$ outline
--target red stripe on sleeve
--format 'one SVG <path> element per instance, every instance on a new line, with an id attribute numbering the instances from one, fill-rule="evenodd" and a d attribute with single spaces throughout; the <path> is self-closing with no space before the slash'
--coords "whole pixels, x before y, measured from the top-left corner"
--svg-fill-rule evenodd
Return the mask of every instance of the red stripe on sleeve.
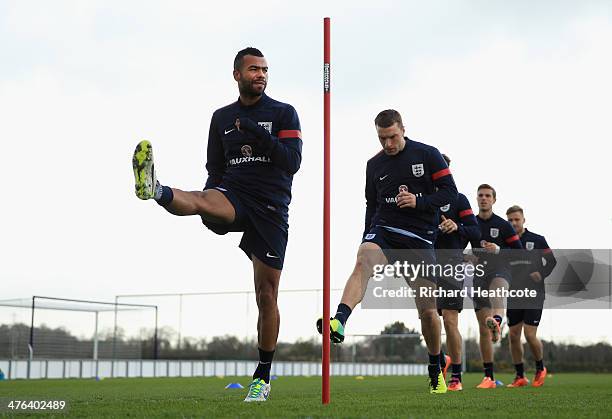
<path id="1" fill-rule="evenodd" d="M 541 252 L 544 254 L 552 253 L 552 250 L 549 248 L 545 249 Z"/>
<path id="2" fill-rule="evenodd" d="M 512 236 L 506 239 L 505 240 L 506 243 L 509 244 L 515 241 L 519 240 L 519 236 L 515 234 L 515 235 Z"/>
<path id="3" fill-rule="evenodd" d="M 473 212 L 471 208 L 459 212 L 459 217 L 462 218 L 472 215 L 473 215 Z"/>
<path id="4" fill-rule="evenodd" d="M 432 174 L 432 180 L 434 180 L 434 181 L 440 178 L 445 176 L 450 175 L 450 169 L 448 168 L 446 168 Z"/>
<path id="5" fill-rule="evenodd" d="M 302 138 L 300 130 L 282 130 L 278 132 L 278 137 L 279 139 L 286 138 L 297 138 L 301 139 Z"/>

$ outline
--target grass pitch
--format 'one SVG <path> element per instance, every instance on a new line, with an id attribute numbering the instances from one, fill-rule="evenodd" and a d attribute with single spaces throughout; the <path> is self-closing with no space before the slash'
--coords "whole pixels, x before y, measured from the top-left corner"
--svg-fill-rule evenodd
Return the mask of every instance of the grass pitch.
<path id="1" fill-rule="evenodd" d="M 281 377 L 273 382 L 270 399 L 264 403 L 243 403 L 247 389 L 223 389 L 229 382 L 238 382 L 246 387 L 249 381 L 246 377 L 204 378 L 165 378 L 85 380 L 26 380 L 0 382 L 0 398 L 61 399 L 69 403 L 68 417 L 234 417 L 238 416 L 261 417 L 514 417 L 569 417 L 612 417 L 612 374 L 556 374 L 548 380 L 543 388 L 500 388 L 492 390 L 481 390 L 474 388 L 482 377 L 477 374 L 469 374 L 464 377 L 464 391 L 442 395 L 429 395 L 425 377 L 366 377 L 362 381 L 351 377 L 332 377 L 332 403 L 326 406 L 321 406 L 321 377 Z M 512 377 L 501 373 L 497 378 L 508 384 Z M 49 413 L 38 413 L 31 416 L 49 416 Z M 25 412 L 14 415 L 24 418 Z M 55 417 L 65 417 L 62 413 Z"/>

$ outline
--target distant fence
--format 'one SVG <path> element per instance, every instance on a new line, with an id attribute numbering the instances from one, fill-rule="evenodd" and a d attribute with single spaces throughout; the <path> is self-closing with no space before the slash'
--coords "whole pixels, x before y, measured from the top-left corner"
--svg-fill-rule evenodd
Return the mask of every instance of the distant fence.
<path id="1" fill-rule="evenodd" d="M 220 361 L 206 360 L 181 361 L 175 360 L 90 360 L 64 360 L 51 359 L 30 361 L 30 379 L 95 378 L 178 377 L 250 376 L 257 366 L 257 361 L 242 361 L 224 360 Z M 427 375 L 427 364 L 357 363 L 331 363 L 331 376 L 342 376 Z M 279 361 L 272 364 L 271 374 L 281 376 L 315 376 L 321 374 L 321 364 L 317 362 L 287 362 Z M 0 360 L 0 368 L 5 374 L 8 379 L 26 379 L 28 375 L 28 360 Z"/>

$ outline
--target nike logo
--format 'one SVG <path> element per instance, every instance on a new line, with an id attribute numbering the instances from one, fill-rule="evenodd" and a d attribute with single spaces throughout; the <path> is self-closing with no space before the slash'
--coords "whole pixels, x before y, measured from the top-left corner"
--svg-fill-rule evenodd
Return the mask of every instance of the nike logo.
<path id="1" fill-rule="evenodd" d="M 227 134 L 235 130 L 235 128 L 233 128 L 229 130 L 225 130 L 224 133 L 225 134 Z"/>
<path id="2" fill-rule="evenodd" d="M 384 180 L 388 175 L 389 174 L 386 175 L 379 178 L 380 181 Z"/>
<path id="3" fill-rule="evenodd" d="M 267 257 L 272 258 L 279 258 L 279 256 L 277 256 L 271 255 L 268 251 L 266 254 Z"/>

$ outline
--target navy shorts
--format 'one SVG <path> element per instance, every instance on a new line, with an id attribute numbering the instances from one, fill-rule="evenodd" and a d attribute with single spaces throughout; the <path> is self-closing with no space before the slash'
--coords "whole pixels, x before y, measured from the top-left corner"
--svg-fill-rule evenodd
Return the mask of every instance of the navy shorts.
<path id="1" fill-rule="evenodd" d="M 542 315 L 542 309 L 514 309 L 508 308 L 506 313 L 508 320 L 508 326 L 514 326 L 522 322 L 526 325 L 535 326 L 535 327 L 539 326 Z"/>
<path id="2" fill-rule="evenodd" d="M 494 278 L 500 277 L 505 279 L 508 284 L 510 284 L 512 278 L 511 274 L 509 270 L 500 269 L 498 270 L 490 271 L 486 271 L 482 277 L 474 276 L 473 283 L 474 281 L 474 286 L 480 286 L 484 287 L 489 288 L 491 283 Z"/>
<path id="3" fill-rule="evenodd" d="M 410 264 L 417 264 L 434 265 L 436 262 L 435 250 L 433 245 L 419 239 L 390 231 L 380 226 L 374 226 L 363 238 L 362 243 L 368 242 L 377 244 L 382 250 L 389 264 L 408 262 Z M 424 278 L 436 283 L 436 278 L 431 276 L 424 276 Z"/>
<path id="4" fill-rule="evenodd" d="M 463 297 L 459 295 L 455 296 L 445 296 L 437 298 L 438 315 L 442 315 L 442 310 L 453 310 L 461 312 L 463 308 Z M 443 276 L 438 279 L 437 285 L 439 289 L 458 291 L 462 290 L 464 286 L 463 280 L 458 280 L 454 277 L 450 276 L 450 277 Z M 463 265 L 463 260 L 458 258 L 446 258 L 443 252 L 442 256 L 440 253 L 445 251 L 438 250 L 438 262 L 442 265 Z"/>
<path id="5" fill-rule="evenodd" d="M 202 218 L 203 224 L 216 234 L 223 235 L 229 232 L 244 232 L 239 246 L 251 260 L 253 254 L 265 264 L 275 269 L 282 270 L 288 241 L 288 231 L 282 227 L 270 221 L 268 217 L 254 210 L 243 204 L 237 194 L 223 186 L 214 188 L 222 193 L 230 202 L 234 208 L 236 215 L 234 222 L 230 224 L 214 223 Z"/>
<path id="6" fill-rule="evenodd" d="M 438 314 L 442 316 L 442 310 L 452 310 L 456 311 L 460 313 L 463 308 L 463 297 L 459 296 L 455 297 L 449 296 L 439 297 L 438 296 L 437 301 Z"/>
<path id="7" fill-rule="evenodd" d="M 473 283 L 474 288 L 483 289 L 489 290 L 491 283 L 494 278 L 500 277 L 505 279 L 508 284 L 510 284 L 512 276 L 509 270 L 500 269 L 498 270 L 490 271 L 486 271 L 482 277 L 474 276 Z M 492 306 L 489 298 L 479 297 L 474 297 L 474 307 L 477 312 L 481 308 L 491 308 Z"/>

